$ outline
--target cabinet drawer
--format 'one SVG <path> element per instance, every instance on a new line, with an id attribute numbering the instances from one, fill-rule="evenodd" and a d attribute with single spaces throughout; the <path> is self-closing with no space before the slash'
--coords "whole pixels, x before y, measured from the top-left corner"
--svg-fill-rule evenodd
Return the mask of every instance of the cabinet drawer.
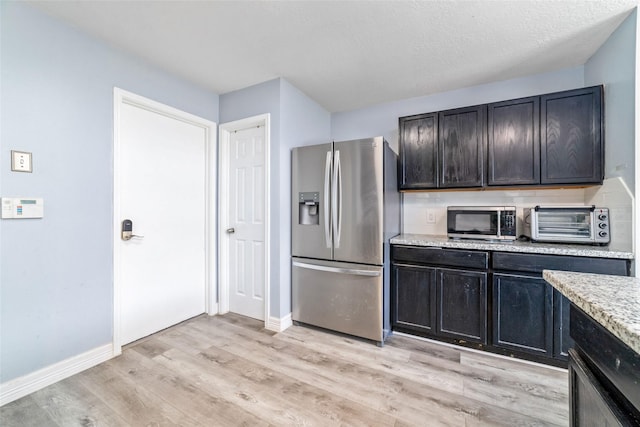
<path id="1" fill-rule="evenodd" d="M 489 256 L 488 252 L 449 249 L 400 246 L 392 246 L 392 256 L 394 261 L 408 262 L 412 263 L 471 268 L 476 269 L 488 269 L 489 261 Z"/>
<path id="2" fill-rule="evenodd" d="M 628 260 L 615 259 L 550 255 L 497 252 L 493 254 L 493 260 L 492 265 L 495 270 L 517 271 L 535 273 L 541 273 L 543 269 L 554 270 L 559 270 L 601 274 L 620 275 L 625 276 L 629 274 Z"/>

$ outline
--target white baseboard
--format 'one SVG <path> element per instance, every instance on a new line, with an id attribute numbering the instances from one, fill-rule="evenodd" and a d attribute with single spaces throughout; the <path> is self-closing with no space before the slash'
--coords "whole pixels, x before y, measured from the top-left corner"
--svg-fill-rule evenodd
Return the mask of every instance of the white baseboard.
<path id="1" fill-rule="evenodd" d="M 219 311 L 219 305 L 216 301 L 215 303 L 211 303 L 209 309 L 207 313 L 208 315 L 213 316 L 220 314 Z"/>
<path id="2" fill-rule="evenodd" d="M 269 317 L 265 325 L 265 329 L 276 332 L 282 332 L 291 326 L 292 326 L 292 320 L 291 313 L 290 313 L 283 317 L 284 318 Z"/>
<path id="3" fill-rule="evenodd" d="M 0 406 L 4 405 L 27 395 L 78 373 L 108 360 L 114 357 L 114 353 L 112 344 L 108 344 L 62 361 L 21 377 L 0 384 Z"/>

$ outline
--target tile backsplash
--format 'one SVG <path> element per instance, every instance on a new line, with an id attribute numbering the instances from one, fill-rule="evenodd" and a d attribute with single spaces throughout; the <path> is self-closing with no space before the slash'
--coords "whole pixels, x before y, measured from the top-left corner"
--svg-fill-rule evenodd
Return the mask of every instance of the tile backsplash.
<path id="1" fill-rule="evenodd" d="M 634 213 L 633 211 L 635 203 L 632 194 L 621 177 L 606 179 L 602 186 L 585 189 L 585 204 L 608 207 L 609 209 L 611 229 L 611 239 L 610 248 L 615 249 L 629 251 L 633 251 L 633 238 L 634 234 L 633 223 Z"/>
<path id="2" fill-rule="evenodd" d="M 446 206 L 516 206 L 518 219 L 517 228 L 518 235 L 523 234 L 522 216 L 524 208 L 540 205 L 554 206 L 571 205 L 596 205 L 610 208 L 612 234 L 610 247 L 627 251 L 632 251 L 632 220 L 633 198 L 620 178 L 605 179 L 603 186 L 586 188 L 566 189 L 522 189 L 514 190 L 427 192 L 403 193 L 403 233 L 412 233 L 438 235 L 446 235 Z"/>

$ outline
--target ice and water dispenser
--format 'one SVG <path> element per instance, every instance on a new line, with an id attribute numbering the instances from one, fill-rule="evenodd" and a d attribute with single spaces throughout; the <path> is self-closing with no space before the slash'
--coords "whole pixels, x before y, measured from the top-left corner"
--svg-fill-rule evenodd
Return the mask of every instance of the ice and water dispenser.
<path id="1" fill-rule="evenodd" d="M 319 204 L 319 192 L 299 192 L 299 225 L 319 225 L 319 213 L 320 209 Z"/>

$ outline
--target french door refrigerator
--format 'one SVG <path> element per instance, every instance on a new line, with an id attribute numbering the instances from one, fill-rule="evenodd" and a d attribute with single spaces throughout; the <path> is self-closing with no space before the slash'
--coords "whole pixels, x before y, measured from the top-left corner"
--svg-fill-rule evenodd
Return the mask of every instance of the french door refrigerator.
<path id="1" fill-rule="evenodd" d="M 397 187 L 397 157 L 382 137 L 371 138 L 294 148 L 292 152 L 292 320 L 372 340 L 382 345 L 390 330 L 389 307 L 389 239 L 400 232 L 400 199 Z"/>

